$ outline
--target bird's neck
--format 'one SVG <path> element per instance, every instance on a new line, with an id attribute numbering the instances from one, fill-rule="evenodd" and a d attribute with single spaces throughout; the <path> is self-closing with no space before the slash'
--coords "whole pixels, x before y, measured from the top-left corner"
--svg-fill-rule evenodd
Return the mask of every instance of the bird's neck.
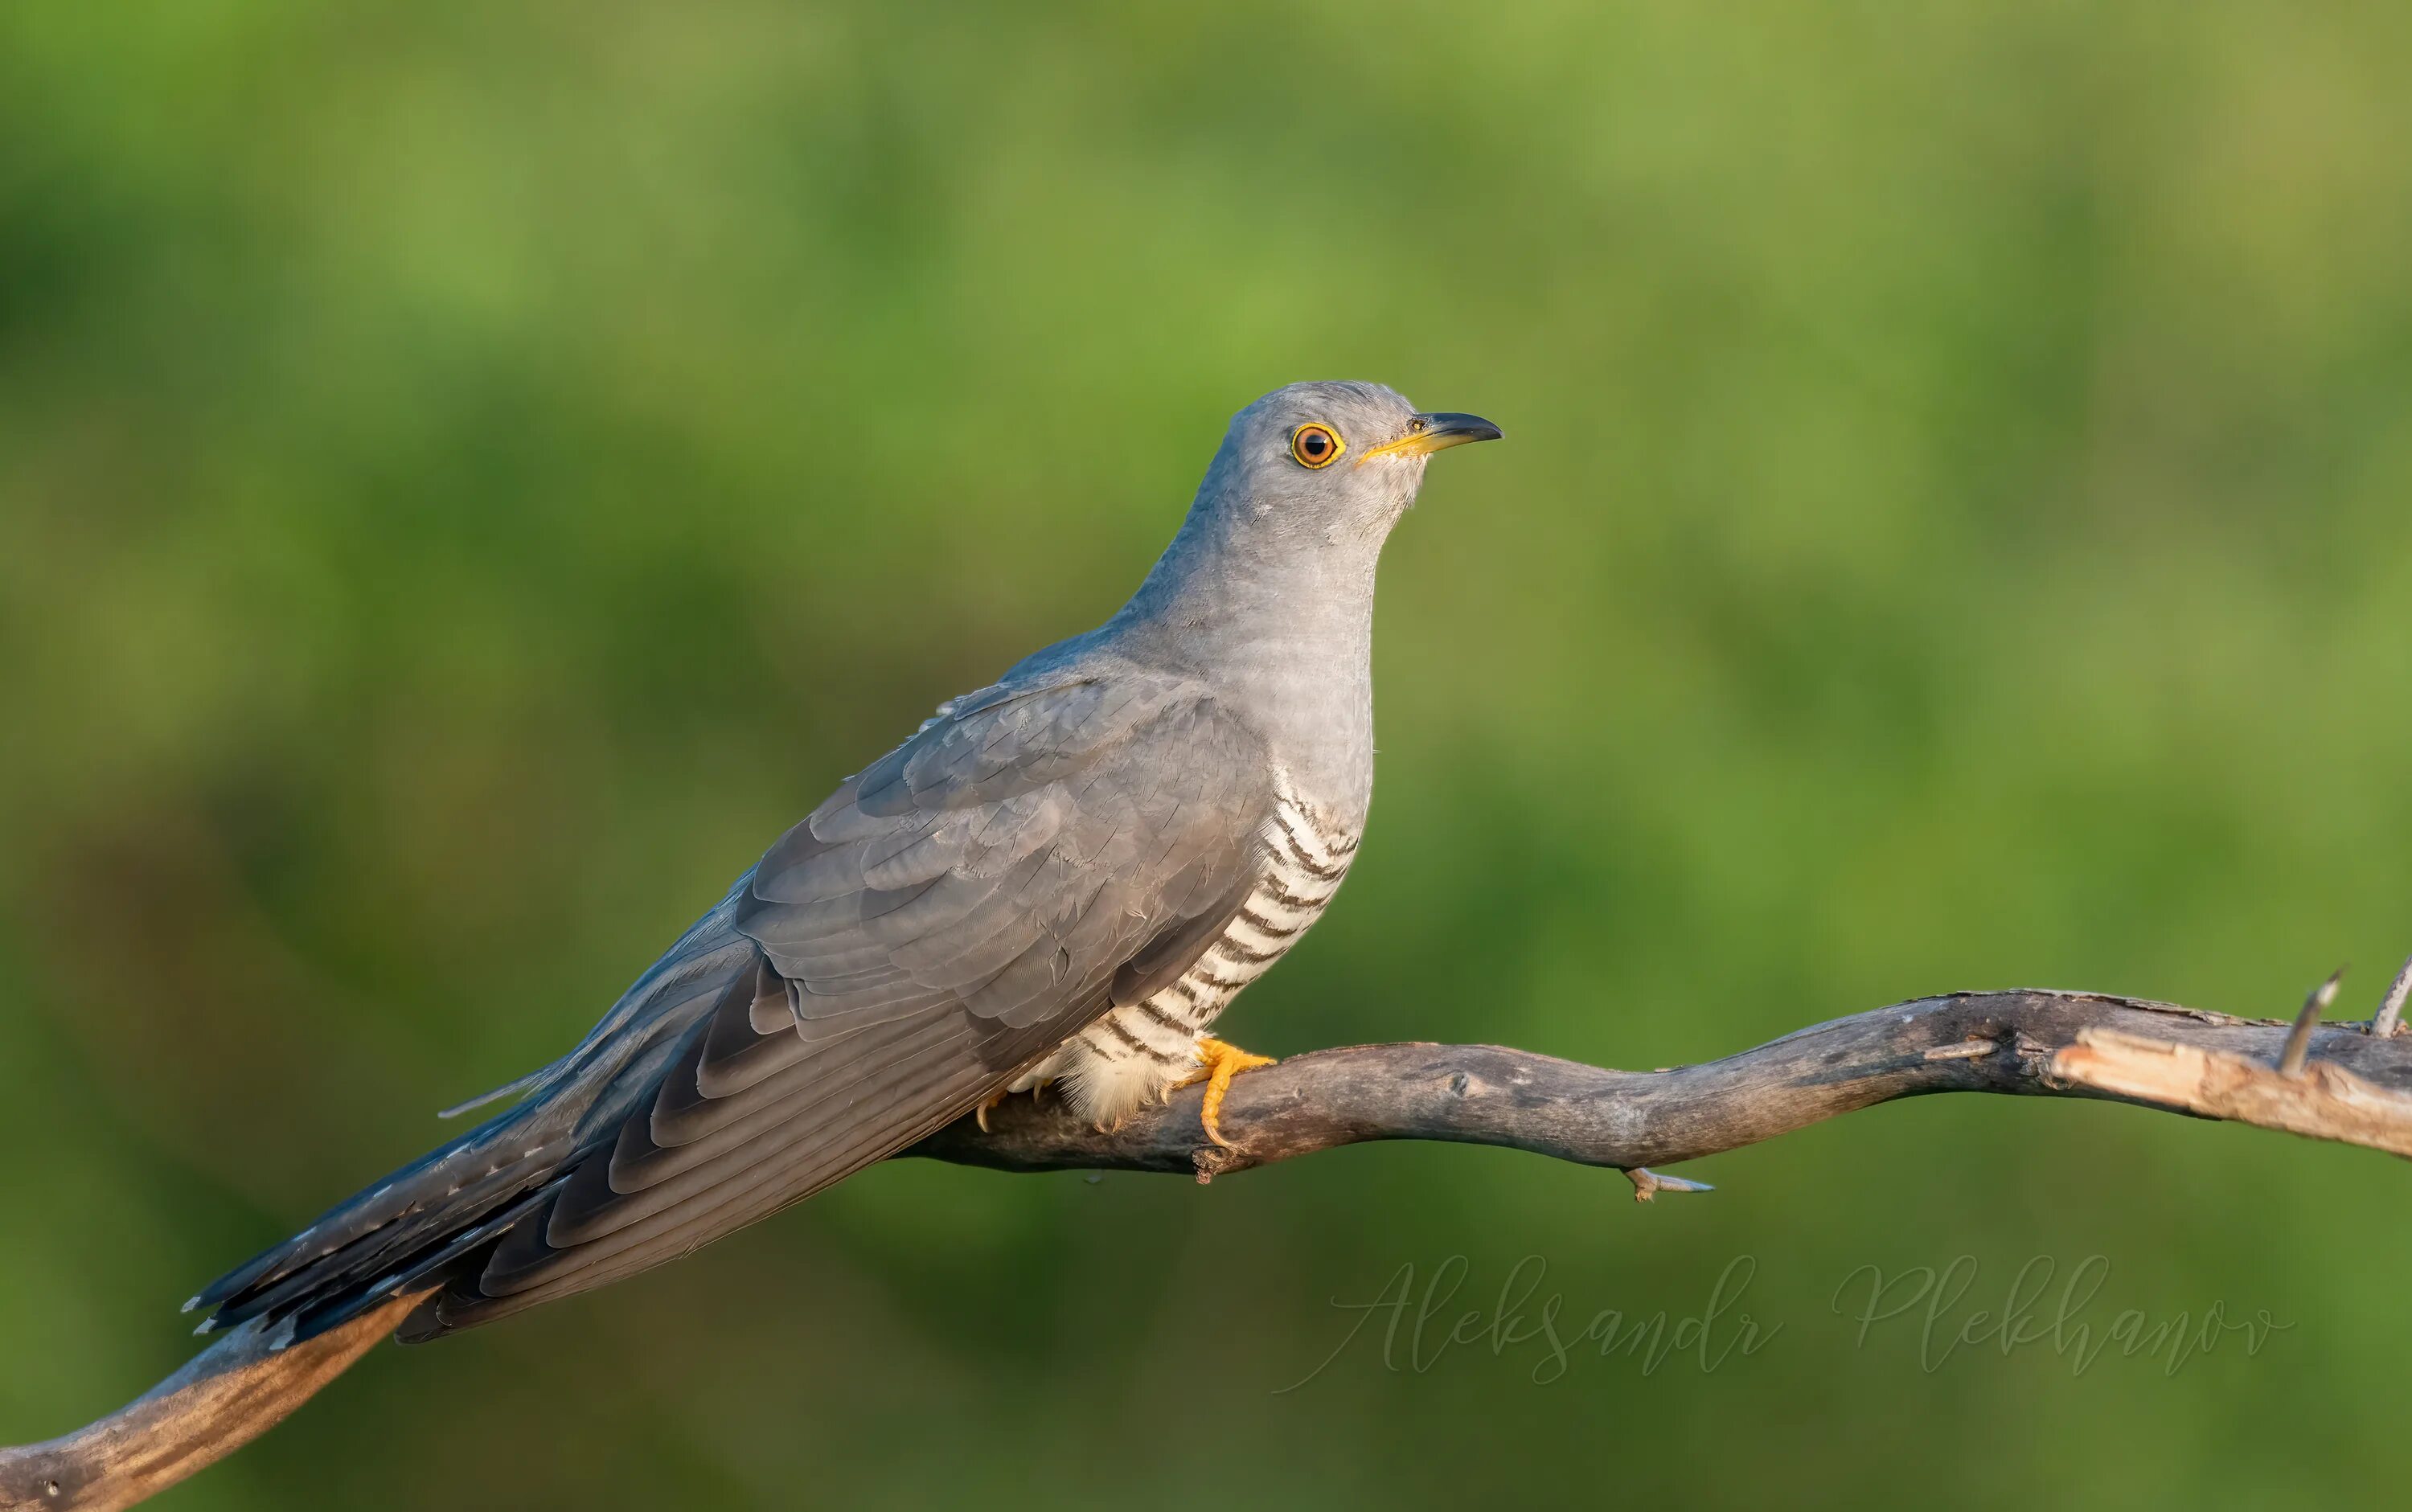
<path id="1" fill-rule="evenodd" d="M 1295 550 L 1229 550 L 1207 532 L 1185 528 L 1112 625 L 1126 648 L 1205 680 L 1256 724 L 1302 791 L 1347 824 L 1360 822 L 1369 800 L 1373 751 L 1370 656 L 1378 541 L 1299 543 Z"/>

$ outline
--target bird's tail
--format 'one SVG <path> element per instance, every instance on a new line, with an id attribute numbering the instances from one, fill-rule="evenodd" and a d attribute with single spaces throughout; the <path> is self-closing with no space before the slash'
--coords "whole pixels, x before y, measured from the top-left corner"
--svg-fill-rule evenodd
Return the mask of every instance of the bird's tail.
<path id="1" fill-rule="evenodd" d="M 620 1120 L 649 1092 L 731 981 L 753 966 L 753 947 L 728 927 L 727 900 L 672 947 L 568 1055 L 530 1076 L 449 1111 L 456 1114 L 514 1094 L 523 1100 L 327 1211 L 312 1225 L 216 1280 L 184 1305 L 187 1312 L 207 1309 L 204 1334 L 257 1317 L 290 1324 L 289 1339 L 307 1338 L 404 1293 L 427 1288 L 541 1202 L 566 1164 L 594 1145 L 614 1138 Z"/>

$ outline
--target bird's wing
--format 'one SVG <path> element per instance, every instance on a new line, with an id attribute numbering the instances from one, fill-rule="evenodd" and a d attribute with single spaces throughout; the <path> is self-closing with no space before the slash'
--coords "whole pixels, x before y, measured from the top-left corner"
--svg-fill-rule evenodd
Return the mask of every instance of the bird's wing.
<path id="1" fill-rule="evenodd" d="M 952 1121 L 1106 1009 L 1125 966 L 1160 972 L 1159 955 L 1201 952 L 1213 934 L 1199 928 L 1254 877 L 1274 800 L 1262 742 L 1194 682 L 1124 672 L 996 687 L 953 701 L 911 740 L 853 779 L 770 849 L 735 900 L 734 926 L 758 951 L 610 1139 L 567 1165 L 542 1198 L 421 1312 L 405 1337 L 446 1331 L 606 1283 L 686 1252 L 820 1190 Z"/>

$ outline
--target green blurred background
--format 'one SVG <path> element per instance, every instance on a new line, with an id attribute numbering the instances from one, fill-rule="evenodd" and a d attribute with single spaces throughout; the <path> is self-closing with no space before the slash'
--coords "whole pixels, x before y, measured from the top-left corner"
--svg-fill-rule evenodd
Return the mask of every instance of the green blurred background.
<path id="1" fill-rule="evenodd" d="M 193 1348 L 174 1306 L 201 1282 L 444 1134 L 429 1111 L 551 1058 L 787 824 L 945 697 L 1113 609 L 1170 533 L 1231 410 L 1286 380 L 1361 375 L 1504 423 L 1509 443 L 1448 457 L 1389 552 L 1376 658 L 1384 767 L 1370 840 L 1342 905 L 1231 1020 L 1236 1039 L 1275 1053 L 1379 1037 L 1492 1040 L 1628 1067 L 1711 1058 L 1815 1020 L 1937 990 L 2040 982 L 2269 1014 L 2350 960 L 2344 1015 L 2363 1016 L 2411 941 L 2412 13 L 2398 6 L 1646 5 L 1226 7 L 11 5 L 0 12 L 0 1443 L 50 1434 L 120 1402 Z M 1215 1184 L 892 1166 L 667 1270 L 422 1351 L 383 1351 L 277 1432 L 167 1499 L 171 1507 L 1435 1505 L 1548 1496 L 1631 1503 L 2261 1505 L 2399 1492 L 2412 1206 L 2384 1156 L 2108 1107 L 1942 1097 L 1875 1109 L 1690 1168 L 1721 1191 L 1637 1210 L 1616 1176 L 1470 1148 L 1363 1147 Z M 1293 1393 L 1396 1272 L 1462 1255 L 1473 1299 L 1537 1255 L 1569 1313 L 1698 1314 L 1729 1260 L 1758 1262 L 1743 1309 L 1780 1336 L 1715 1368 L 1585 1357 L 1542 1386 L 1530 1347 L 1386 1370 L 1375 1327 Z M 1981 1270 L 1943 1336 L 2037 1256 L 2110 1266 L 2089 1319 L 2267 1309 L 2290 1329 L 2184 1361 L 1972 1348 L 1921 1370 L 1914 1318 L 1854 1338 L 1829 1301 L 1856 1266 L 1941 1266 L 1965 1254 Z"/>

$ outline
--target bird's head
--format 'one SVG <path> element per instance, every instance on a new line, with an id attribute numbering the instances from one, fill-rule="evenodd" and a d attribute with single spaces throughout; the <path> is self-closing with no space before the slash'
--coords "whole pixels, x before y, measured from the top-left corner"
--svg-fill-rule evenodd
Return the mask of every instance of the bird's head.
<path id="1" fill-rule="evenodd" d="M 1376 546 L 1417 496 L 1430 454 L 1451 447 L 1501 437 L 1500 428 L 1478 417 L 1463 413 L 1421 412 L 1397 391 L 1375 383 L 1327 381 L 1292 384 L 1264 396 L 1236 414 L 1201 490 L 1199 503 L 1225 516 L 1224 524 L 1235 534 L 1272 546 L 1302 546 L 1315 542 L 1372 541 Z"/>

